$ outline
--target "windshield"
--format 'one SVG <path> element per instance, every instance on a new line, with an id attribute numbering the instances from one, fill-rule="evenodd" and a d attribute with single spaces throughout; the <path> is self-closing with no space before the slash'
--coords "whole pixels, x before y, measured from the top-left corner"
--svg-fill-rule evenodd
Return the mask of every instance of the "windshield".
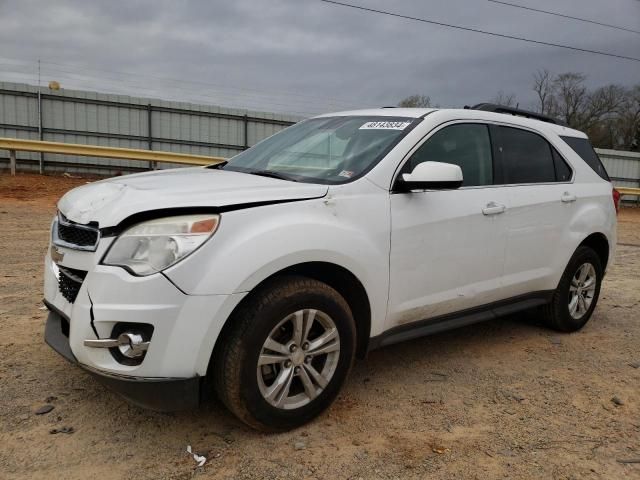
<path id="1" fill-rule="evenodd" d="M 417 123 L 419 119 L 401 117 L 344 116 L 318 118 L 307 120 L 290 127 L 266 139 L 228 161 L 221 169 L 250 173 L 296 181 L 319 183 L 345 183 L 367 172 Z"/>

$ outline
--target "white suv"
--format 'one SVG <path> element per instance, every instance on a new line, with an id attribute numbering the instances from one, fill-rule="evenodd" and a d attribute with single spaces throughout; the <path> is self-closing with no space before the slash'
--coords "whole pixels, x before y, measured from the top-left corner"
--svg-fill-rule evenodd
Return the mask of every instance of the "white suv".
<path id="1" fill-rule="evenodd" d="M 45 302 L 50 310 L 45 337 L 53 348 L 138 405 L 163 410 L 194 406 L 214 391 L 231 411 L 252 427 L 269 430 L 289 429 L 312 419 L 334 400 L 355 358 L 384 345 L 537 307 L 550 327 L 567 332 L 581 328 L 591 316 L 616 242 L 617 195 L 586 135 L 539 116 L 484 104 L 470 109 L 376 109 L 329 114 L 303 121 L 265 140 L 223 164 L 137 174 L 109 179 L 73 189 L 60 200 L 45 265 Z"/>

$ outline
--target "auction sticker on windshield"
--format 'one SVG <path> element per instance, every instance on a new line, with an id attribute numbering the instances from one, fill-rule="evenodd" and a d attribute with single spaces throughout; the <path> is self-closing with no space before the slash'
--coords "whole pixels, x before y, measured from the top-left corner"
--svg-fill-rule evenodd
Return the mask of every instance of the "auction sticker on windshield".
<path id="1" fill-rule="evenodd" d="M 403 130 L 412 123 L 409 121 L 371 121 L 373 122 L 368 122 L 362 125 L 359 129 L 384 129 L 399 130 Z"/>

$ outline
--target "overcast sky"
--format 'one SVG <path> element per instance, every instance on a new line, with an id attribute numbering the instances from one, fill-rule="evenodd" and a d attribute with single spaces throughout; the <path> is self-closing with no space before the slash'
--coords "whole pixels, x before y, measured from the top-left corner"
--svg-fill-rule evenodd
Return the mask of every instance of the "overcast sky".
<path id="1" fill-rule="evenodd" d="M 63 87 L 104 91 L 208 103 L 259 110 L 308 114 L 357 107 L 392 105 L 409 94 L 426 94 L 443 106 L 461 106 L 489 100 L 499 91 L 516 94 L 523 107 L 532 103 L 531 81 L 534 70 L 544 68 L 556 73 L 576 71 L 585 73 L 591 86 L 613 83 L 628 85 L 640 83 L 640 63 L 482 35 L 355 10 L 311 0 L 94 1 L 82 0 L 30 1 L 0 0 L 0 80 L 37 83 L 37 59 L 41 60 L 42 85 L 57 79 Z M 483 0 L 344 0 L 349 3 L 501 33 L 640 58 L 640 34 L 628 32 L 505 6 Z M 504 0 L 510 2 L 599 21 L 640 31 L 640 0 Z"/>

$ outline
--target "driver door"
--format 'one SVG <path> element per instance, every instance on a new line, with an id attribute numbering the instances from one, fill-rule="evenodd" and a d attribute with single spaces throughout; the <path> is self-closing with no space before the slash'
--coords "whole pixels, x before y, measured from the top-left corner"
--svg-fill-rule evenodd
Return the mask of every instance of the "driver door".
<path id="1" fill-rule="evenodd" d="M 454 190 L 430 190 L 391 194 L 391 227 L 390 282 L 387 328 L 429 319 L 490 303 L 501 299 L 503 269 L 506 244 L 506 219 L 508 208 L 508 199 L 505 189 L 493 185 L 493 157 L 488 126 L 480 123 L 455 123 L 439 129 L 418 147 L 399 173 L 410 173 L 416 165 L 427 160 L 459 165 L 463 173 L 463 186 Z"/>

